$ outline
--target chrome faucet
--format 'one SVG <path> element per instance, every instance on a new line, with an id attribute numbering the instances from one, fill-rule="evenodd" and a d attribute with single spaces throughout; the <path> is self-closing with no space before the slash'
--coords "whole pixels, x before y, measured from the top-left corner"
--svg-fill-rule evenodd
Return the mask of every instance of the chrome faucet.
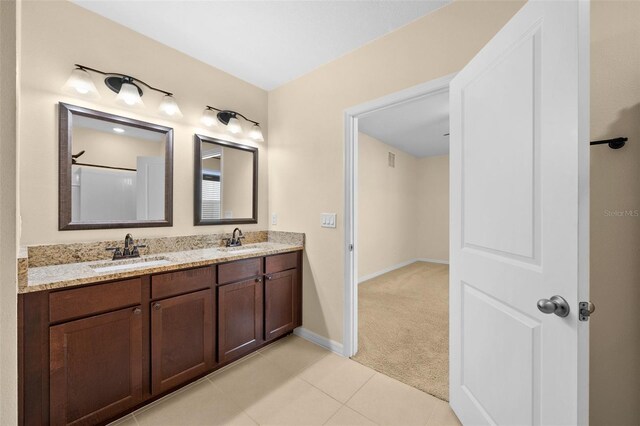
<path id="1" fill-rule="evenodd" d="M 134 241 L 132 235 L 129 233 L 127 233 L 124 240 L 124 245 L 123 256 L 130 256 L 131 252 L 130 245 L 135 247 L 134 245 Z"/>
<path id="2" fill-rule="evenodd" d="M 228 247 L 232 247 L 241 246 L 242 244 L 241 239 L 245 238 L 242 232 L 239 228 L 235 228 L 233 231 L 232 236 L 230 239 L 226 239 L 226 246 Z M 238 236 L 236 236 L 236 231 L 238 234 Z"/>
<path id="3" fill-rule="evenodd" d="M 148 245 L 140 244 L 135 246 L 134 240 L 131 234 L 127 233 L 125 237 L 124 244 L 124 249 L 122 250 L 118 247 L 109 247 L 105 249 L 108 251 L 113 251 L 113 255 L 112 260 L 115 260 L 129 258 L 135 258 L 140 257 L 139 248 L 144 248 Z"/>

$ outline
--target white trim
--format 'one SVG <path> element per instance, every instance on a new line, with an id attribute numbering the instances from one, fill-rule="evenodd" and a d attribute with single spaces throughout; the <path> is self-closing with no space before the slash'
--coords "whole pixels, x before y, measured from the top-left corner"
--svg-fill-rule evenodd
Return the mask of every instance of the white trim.
<path id="1" fill-rule="evenodd" d="M 344 349 L 342 344 L 338 342 L 329 339 L 307 329 L 302 327 L 297 327 L 299 328 L 294 329 L 293 333 L 298 336 L 306 340 L 323 347 L 337 354 L 337 355 L 344 356 Z"/>
<path id="2" fill-rule="evenodd" d="M 358 279 L 358 285 L 366 281 L 370 280 L 379 276 L 387 273 L 401 268 L 417 262 L 424 262 L 440 264 L 449 264 L 449 260 L 442 260 L 426 258 L 416 258 L 397 264 L 393 265 L 373 273 L 363 276 Z"/>
<path id="3" fill-rule="evenodd" d="M 358 119 L 374 112 L 412 101 L 427 96 L 448 90 L 450 81 L 454 78 L 456 73 L 454 73 L 374 100 L 345 110 L 344 115 L 344 150 L 345 213 L 344 256 L 345 262 L 344 277 L 343 336 L 344 356 L 351 357 L 358 351 L 358 321 L 357 314 L 358 310 L 357 285 L 357 246 L 358 236 L 356 219 L 358 215 L 357 204 L 358 199 L 357 188 L 358 162 Z M 353 250 L 349 249 L 353 244 Z"/>
<path id="4" fill-rule="evenodd" d="M 410 260 L 393 265 L 373 273 L 363 276 L 358 279 L 358 284 L 369 280 L 392 271 L 396 270 L 409 265 L 416 262 L 416 259 L 410 259 Z"/>

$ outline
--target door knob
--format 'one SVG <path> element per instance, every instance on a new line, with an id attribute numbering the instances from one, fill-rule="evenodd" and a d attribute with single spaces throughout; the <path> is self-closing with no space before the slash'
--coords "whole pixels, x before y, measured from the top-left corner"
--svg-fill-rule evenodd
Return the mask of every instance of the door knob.
<path id="1" fill-rule="evenodd" d="M 553 313 L 560 317 L 565 317 L 569 314 L 570 310 L 569 305 L 565 299 L 560 296 L 556 295 L 548 299 L 541 299 L 537 302 L 537 306 L 540 311 L 546 314 L 549 314 Z"/>

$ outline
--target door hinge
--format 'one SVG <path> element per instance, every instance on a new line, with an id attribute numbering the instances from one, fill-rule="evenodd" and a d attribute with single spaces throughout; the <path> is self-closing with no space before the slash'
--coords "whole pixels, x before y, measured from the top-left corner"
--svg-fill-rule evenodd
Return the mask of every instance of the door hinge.
<path id="1" fill-rule="evenodd" d="M 595 305 L 591 302 L 580 302 L 579 305 L 579 321 L 588 321 L 590 316 L 595 310 Z"/>

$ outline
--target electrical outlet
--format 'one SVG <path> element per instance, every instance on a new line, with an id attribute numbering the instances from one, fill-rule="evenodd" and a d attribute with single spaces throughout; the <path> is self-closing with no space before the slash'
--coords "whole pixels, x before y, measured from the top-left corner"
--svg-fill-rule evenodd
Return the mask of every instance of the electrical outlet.
<path id="1" fill-rule="evenodd" d="M 321 227 L 328 228 L 336 228 L 336 213 L 321 213 Z"/>
<path id="2" fill-rule="evenodd" d="M 272 213 L 271 218 L 271 224 L 273 225 L 277 225 L 278 219 L 277 213 Z"/>

